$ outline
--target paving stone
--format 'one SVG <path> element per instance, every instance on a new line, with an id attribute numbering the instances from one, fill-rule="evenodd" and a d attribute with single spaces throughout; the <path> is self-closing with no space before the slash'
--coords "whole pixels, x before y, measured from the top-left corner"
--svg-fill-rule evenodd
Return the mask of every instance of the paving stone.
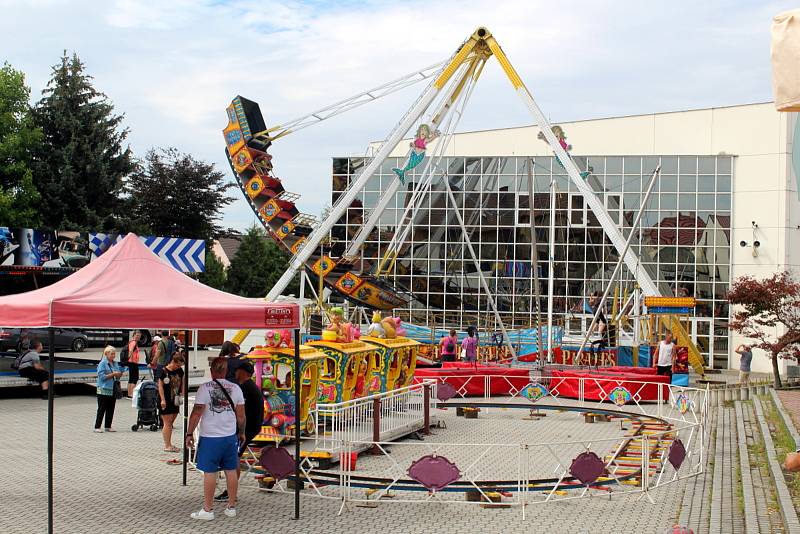
<path id="1" fill-rule="evenodd" d="M 188 514 L 201 506 L 201 478 L 197 472 L 190 472 L 188 487 L 181 486 L 181 468 L 164 462 L 175 455 L 163 453 L 160 434 L 147 431 L 131 432 L 129 427 L 135 420 L 135 411 L 124 400 L 118 403 L 114 426 L 120 431 L 112 434 L 91 432 L 96 404 L 94 397 L 69 396 L 56 399 L 55 426 L 56 430 L 55 457 L 56 533 L 154 532 L 218 532 L 222 531 L 299 533 L 318 532 L 357 534 L 424 532 L 453 533 L 537 530 L 555 533 L 594 532 L 636 533 L 647 532 L 662 533 L 675 522 L 687 485 L 705 478 L 705 474 L 656 488 L 650 494 L 657 504 L 651 505 L 634 493 L 613 498 L 597 497 L 527 506 L 525 522 L 520 508 L 488 509 L 462 504 L 415 504 L 385 501 L 376 508 L 353 507 L 338 516 L 340 501 L 303 497 L 301 520 L 293 521 L 293 496 L 258 491 L 252 486 L 242 488 L 237 519 L 222 517 L 208 523 L 192 521 Z M 7 485 L 4 513 L 0 515 L 0 532 L 42 532 L 46 530 L 46 402 L 28 399 L 6 399 L 0 412 L 0 426 L 5 432 L 0 444 L 0 455 Z M 543 420 L 533 422 L 512 439 L 528 436 L 531 442 L 558 441 L 586 426 L 575 415 L 573 421 L 550 415 Z M 474 433 L 494 442 L 508 442 L 500 414 Z M 611 437 L 618 435 L 618 423 L 595 423 L 592 428 Z M 493 460 L 495 470 L 506 470 L 505 459 L 499 456 Z M 180 427 L 174 440 L 179 443 Z M 455 425 L 468 423 L 461 418 Z"/>

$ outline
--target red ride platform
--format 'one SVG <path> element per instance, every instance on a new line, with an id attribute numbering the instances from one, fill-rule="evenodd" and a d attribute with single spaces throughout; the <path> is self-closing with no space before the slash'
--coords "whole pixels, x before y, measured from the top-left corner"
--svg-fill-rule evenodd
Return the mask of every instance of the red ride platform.
<path id="1" fill-rule="evenodd" d="M 670 379 L 668 376 L 657 376 L 655 368 L 643 367 L 626 367 L 616 366 L 590 370 L 583 370 L 555 369 L 551 371 L 550 389 L 552 393 L 562 397 L 579 398 L 579 390 L 581 382 L 583 383 L 583 397 L 587 400 L 607 400 L 610 393 L 617 387 L 624 387 L 634 399 L 640 402 L 655 401 L 659 400 L 659 388 L 661 388 L 661 399 L 668 399 Z"/>
<path id="2" fill-rule="evenodd" d="M 511 395 L 527 385 L 530 381 L 528 370 L 485 365 L 471 365 L 460 362 L 444 362 L 442 368 L 417 368 L 414 377 L 414 383 L 420 382 L 424 379 L 437 379 L 439 383 L 447 383 L 459 392 L 459 396 L 474 397 L 483 397 L 487 395 Z"/>

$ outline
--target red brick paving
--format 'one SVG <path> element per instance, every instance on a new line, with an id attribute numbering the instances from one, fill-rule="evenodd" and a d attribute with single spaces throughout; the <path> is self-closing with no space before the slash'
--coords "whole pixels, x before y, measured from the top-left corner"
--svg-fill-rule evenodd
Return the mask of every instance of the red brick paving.
<path id="1" fill-rule="evenodd" d="M 800 432 L 800 390 L 778 390 L 776 392 L 785 409 L 790 415 L 796 429 Z"/>

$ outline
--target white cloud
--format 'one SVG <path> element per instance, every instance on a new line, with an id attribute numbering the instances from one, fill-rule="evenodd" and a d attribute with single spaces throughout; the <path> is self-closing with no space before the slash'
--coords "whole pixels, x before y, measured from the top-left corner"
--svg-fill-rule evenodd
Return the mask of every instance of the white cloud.
<path id="1" fill-rule="evenodd" d="M 234 0 L 109 1 L 0 0 L 4 15 L 0 22 L 0 50 L 5 60 L 24 70 L 37 98 L 63 48 L 77 51 L 98 85 L 126 115 L 134 148 L 140 155 L 151 146 L 172 145 L 215 163 L 227 173 L 221 130 L 226 122 L 224 108 L 237 93 L 258 101 L 269 124 L 284 121 L 448 57 L 477 26 L 484 24 L 493 32 L 549 117 L 562 120 L 770 100 L 769 31 L 771 15 L 793 6 L 788 2 L 735 2 L 720 0 L 692 4 L 602 0 L 594 2 L 488 1 L 321 2 Z M 275 164 L 288 189 L 302 194 L 300 209 L 317 214 L 330 195 L 330 156 L 362 153 L 368 141 L 383 138 L 417 96 L 420 86 L 283 139 L 274 145 Z M 525 124 L 531 121 L 495 65 L 489 65 L 460 127 L 471 129 Z M 254 221 L 245 203 L 239 200 L 226 214 L 226 224 L 241 227 Z"/>

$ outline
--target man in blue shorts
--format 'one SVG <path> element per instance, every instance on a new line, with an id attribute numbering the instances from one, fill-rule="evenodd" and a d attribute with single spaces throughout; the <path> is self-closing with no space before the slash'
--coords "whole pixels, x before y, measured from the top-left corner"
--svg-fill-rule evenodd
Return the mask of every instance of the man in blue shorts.
<path id="1" fill-rule="evenodd" d="M 245 439 L 245 422 L 244 399 L 240 386 L 226 380 L 227 362 L 224 358 L 217 357 L 211 363 L 211 372 L 212 380 L 201 385 L 198 390 L 187 428 L 186 446 L 190 448 L 194 446 L 194 430 L 199 426 L 199 440 L 196 457 L 196 468 L 204 473 L 204 507 L 190 516 L 195 519 L 211 520 L 215 518 L 213 506 L 218 471 L 224 471 L 228 497 L 228 504 L 224 511 L 226 516 L 235 518 L 238 483 L 237 470 L 239 463 L 239 443 Z"/>

